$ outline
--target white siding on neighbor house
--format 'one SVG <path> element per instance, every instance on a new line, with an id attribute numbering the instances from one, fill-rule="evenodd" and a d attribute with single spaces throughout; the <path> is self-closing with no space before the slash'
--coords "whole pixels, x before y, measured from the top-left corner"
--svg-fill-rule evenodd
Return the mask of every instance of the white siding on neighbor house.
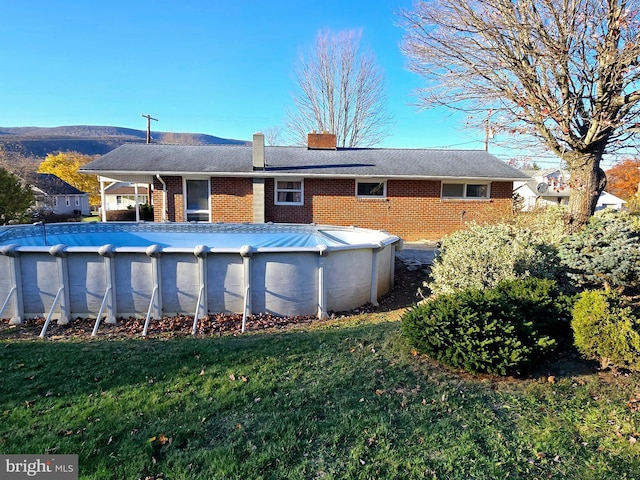
<path id="1" fill-rule="evenodd" d="M 104 194 L 106 211 L 119 210 L 126 210 L 130 208 L 134 208 L 135 204 L 134 196 L 124 195 L 108 195 Z M 146 203 L 146 196 L 138 195 L 138 204 Z"/>
<path id="2" fill-rule="evenodd" d="M 514 185 L 514 191 L 522 197 L 523 201 L 522 211 L 530 211 L 535 209 L 553 205 L 568 205 L 569 196 L 569 192 L 561 196 L 551 196 L 539 195 L 535 192 L 526 184 Z M 600 196 L 596 205 L 596 210 L 600 210 L 606 208 L 610 208 L 616 210 L 622 209 L 627 202 L 605 191 Z"/>
<path id="3" fill-rule="evenodd" d="M 119 210 L 125 210 L 136 207 L 135 183 L 118 182 L 108 186 L 104 190 L 104 207 L 106 211 Z M 149 202 L 146 185 L 138 184 L 137 204 L 148 204 Z"/>
<path id="4" fill-rule="evenodd" d="M 50 211 L 55 214 L 60 215 L 70 214 L 71 215 L 77 214 L 84 215 L 90 215 L 90 209 L 88 194 L 82 194 L 80 195 L 74 194 L 68 195 L 40 196 L 36 201 L 36 209 L 41 210 Z"/>

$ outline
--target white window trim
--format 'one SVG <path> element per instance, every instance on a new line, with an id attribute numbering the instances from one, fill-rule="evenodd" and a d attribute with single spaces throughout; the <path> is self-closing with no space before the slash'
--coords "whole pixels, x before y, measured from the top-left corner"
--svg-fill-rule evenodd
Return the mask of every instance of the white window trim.
<path id="1" fill-rule="evenodd" d="M 187 178 L 183 177 L 183 193 L 184 215 L 184 220 L 187 221 L 189 214 L 193 214 L 206 213 L 208 218 L 209 219 L 205 221 L 211 222 L 211 177 L 191 177 Z M 207 181 L 207 189 L 208 195 L 207 199 L 208 209 L 207 211 L 203 210 L 191 210 L 187 208 L 188 201 L 187 194 L 187 180 L 196 180 Z"/>
<path id="2" fill-rule="evenodd" d="M 274 205 L 295 206 L 300 206 L 304 205 L 304 179 L 299 178 L 276 177 L 274 180 Z M 278 201 L 278 192 L 297 192 L 300 192 L 300 202 L 288 202 Z M 300 182 L 300 189 L 278 189 L 278 182 Z"/>
<path id="3" fill-rule="evenodd" d="M 355 194 L 356 198 L 363 199 L 387 199 L 387 179 L 362 179 L 356 179 L 355 184 Z M 358 183 L 383 183 L 383 194 L 378 196 L 379 195 L 358 195 Z"/>
<path id="4" fill-rule="evenodd" d="M 476 200 L 486 200 L 490 199 L 491 195 L 491 182 L 465 182 L 445 181 L 441 181 L 441 199 L 453 199 Z M 467 187 L 470 185 L 481 185 L 487 187 L 487 195 L 483 197 L 471 197 L 467 196 Z M 463 185 L 463 196 L 444 196 L 443 194 L 444 184 L 449 185 L 454 184 L 459 185 Z"/>

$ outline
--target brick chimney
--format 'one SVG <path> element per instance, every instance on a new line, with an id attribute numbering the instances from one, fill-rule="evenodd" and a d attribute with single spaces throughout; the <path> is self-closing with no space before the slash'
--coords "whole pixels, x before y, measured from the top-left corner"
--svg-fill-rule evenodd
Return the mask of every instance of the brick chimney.
<path id="1" fill-rule="evenodd" d="M 308 134 L 308 149 L 318 149 L 333 150 L 337 150 L 337 142 L 336 135 L 325 131 L 321 133 L 312 132 Z"/>

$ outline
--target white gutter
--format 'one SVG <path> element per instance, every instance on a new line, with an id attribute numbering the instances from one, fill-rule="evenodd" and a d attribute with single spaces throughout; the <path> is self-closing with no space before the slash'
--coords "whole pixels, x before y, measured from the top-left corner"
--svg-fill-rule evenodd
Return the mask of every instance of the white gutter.
<path id="1" fill-rule="evenodd" d="M 188 171 L 162 172 L 161 174 L 167 176 L 179 176 L 187 178 L 231 177 L 242 178 L 277 178 L 284 177 L 334 179 L 383 179 L 406 180 L 460 180 L 467 181 L 471 180 L 500 182 L 505 181 L 527 181 L 531 177 L 523 177 L 461 176 L 414 175 L 354 174 L 326 174 L 308 173 L 297 171 L 286 171 L 288 170 L 271 171 L 267 169 L 266 171 L 252 172 L 198 172 Z M 116 176 L 149 175 L 142 172 L 122 172 L 110 171 L 107 175 Z"/>

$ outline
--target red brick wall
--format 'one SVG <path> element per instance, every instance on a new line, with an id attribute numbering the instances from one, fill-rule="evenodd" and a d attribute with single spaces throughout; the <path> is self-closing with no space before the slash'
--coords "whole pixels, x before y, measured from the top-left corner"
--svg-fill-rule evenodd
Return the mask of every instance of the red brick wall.
<path id="1" fill-rule="evenodd" d="M 229 222 L 253 222 L 253 199 L 252 178 L 225 178 L 215 177 L 211 179 L 211 199 L 212 221 Z"/>
<path id="2" fill-rule="evenodd" d="M 166 214 L 165 219 L 174 222 L 184 222 L 184 207 L 183 184 L 182 177 L 176 176 L 163 176 L 162 178 L 166 185 L 167 194 L 166 207 Z M 163 196 L 163 184 L 156 178 L 154 178 L 153 204 L 154 206 L 154 222 L 162 222 Z"/>
<path id="3" fill-rule="evenodd" d="M 470 221 L 481 221 L 490 220 L 506 210 L 510 211 L 512 203 L 511 196 L 512 182 L 494 182 L 491 186 L 491 198 L 487 200 L 452 200 L 440 198 L 441 188 L 441 181 L 405 180 L 387 180 L 387 199 L 371 199 L 355 198 L 355 179 L 324 180 L 320 179 L 304 179 L 304 206 L 288 206 L 274 205 L 274 189 L 273 180 L 267 179 L 265 187 L 266 193 L 266 221 L 281 222 L 330 224 L 347 226 L 354 225 L 365 228 L 381 229 L 400 236 L 405 240 L 438 239 L 460 228 Z"/>
<path id="4" fill-rule="evenodd" d="M 253 205 L 252 180 L 245 178 L 225 178 L 211 177 L 211 211 L 212 221 L 231 222 L 251 222 L 253 218 Z M 167 214 L 165 218 L 173 222 L 185 222 L 184 214 L 185 208 L 183 190 L 183 178 L 176 176 L 163 176 L 162 178 L 167 186 Z M 154 181 L 153 199 L 154 203 L 154 222 L 162 221 L 163 187 L 156 177 Z"/>
<path id="5" fill-rule="evenodd" d="M 494 182 L 491 186 L 491 198 L 487 200 L 440 199 L 441 181 L 405 180 L 387 180 L 387 199 L 363 199 L 355 197 L 355 179 L 304 179 L 304 206 L 274 205 L 274 179 L 265 179 L 265 221 L 279 223 L 307 223 L 330 224 L 347 226 L 354 225 L 365 228 L 381 229 L 397 235 L 408 241 L 423 239 L 437 239 L 460 228 L 470 221 L 490 221 L 500 217 L 501 212 L 511 211 L 512 182 Z M 243 178 L 212 178 L 212 221 L 235 222 L 251 222 L 253 218 L 252 180 Z M 183 209 L 182 180 L 178 177 L 164 177 L 168 191 L 168 220 L 173 221 L 183 221 Z M 155 221 L 160 221 L 162 200 L 161 193 L 162 185 L 156 180 L 154 195 Z"/>

